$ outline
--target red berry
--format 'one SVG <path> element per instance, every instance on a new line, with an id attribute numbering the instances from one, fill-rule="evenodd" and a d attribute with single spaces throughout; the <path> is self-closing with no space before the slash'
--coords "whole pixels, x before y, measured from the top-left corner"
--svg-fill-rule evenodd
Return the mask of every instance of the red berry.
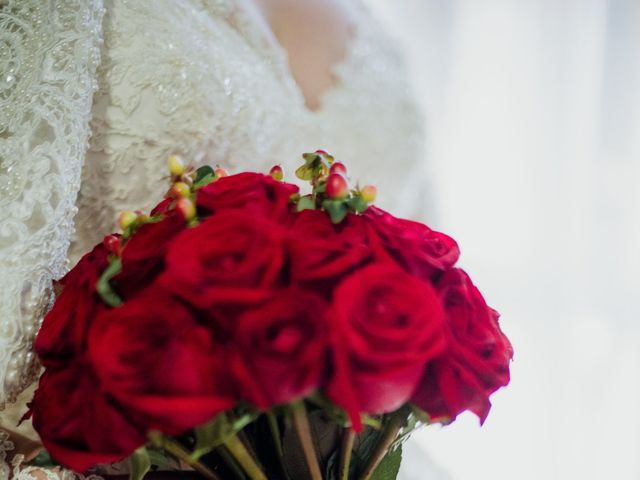
<path id="1" fill-rule="evenodd" d="M 331 167 L 330 169 L 330 173 L 338 173 L 346 177 L 347 175 L 347 169 L 345 165 L 343 163 L 339 162 L 335 162 Z"/>
<path id="2" fill-rule="evenodd" d="M 108 235 L 104 237 L 103 242 L 104 247 L 111 253 L 119 255 L 120 249 L 120 238 L 115 235 Z"/>
<path id="3" fill-rule="evenodd" d="M 341 174 L 335 173 L 331 173 L 327 179 L 326 186 L 326 192 L 327 196 L 331 199 L 342 199 L 347 197 L 349 193 L 349 187 L 347 182 L 345 178 Z"/>
<path id="4" fill-rule="evenodd" d="M 282 181 L 284 177 L 284 173 L 282 168 L 278 165 L 272 167 L 269 173 L 272 178 L 277 181 Z"/>

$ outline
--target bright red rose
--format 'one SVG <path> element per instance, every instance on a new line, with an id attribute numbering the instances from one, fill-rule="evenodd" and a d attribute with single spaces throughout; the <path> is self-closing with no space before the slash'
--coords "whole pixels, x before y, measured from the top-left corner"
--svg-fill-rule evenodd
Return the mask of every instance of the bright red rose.
<path id="1" fill-rule="evenodd" d="M 484 423 L 490 409 L 489 395 L 509 382 L 509 365 L 513 355 L 513 350 L 509 341 L 500 329 L 497 312 L 487 306 L 482 296 L 464 271 L 459 269 L 453 269 L 444 273 L 436 286 L 444 303 L 447 346 L 445 352 L 430 363 L 426 369 L 422 380 L 413 396 L 412 401 L 430 415 L 433 420 L 453 421 L 460 412 L 471 409 Z"/>
<path id="2" fill-rule="evenodd" d="M 164 254 L 171 240 L 187 227 L 186 221 L 180 212 L 174 210 L 167 213 L 166 217 L 159 221 L 142 225 L 126 243 L 121 253 L 122 267 L 122 272 L 113 278 L 112 283 L 122 298 L 127 299 L 151 283 L 157 275 L 164 270 Z"/>
<path id="3" fill-rule="evenodd" d="M 105 312 L 96 320 L 89 339 L 89 355 L 101 385 L 101 389 L 116 399 L 127 416 L 147 430 L 156 429 L 168 434 L 178 434 L 207 421 L 223 410 L 231 407 L 233 402 L 222 373 L 226 368 L 223 355 L 216 355 L 216 347 L 208 330 L 196 323 L 193 313 L 171 297 L 170 293 L 153 287 L 122 306 Z"/>
<path id="4" fill-rule="evenodd" d="M 196 203 L 199 211 L 206 215 L 216 213 L 228 209 L 242 209 L 255 212 L 260 215 L 265 215 L 279 218 L 291 211 L 290 197 L 299 191 L 298 187 L 292 184 L 277 181 L 268 175 L 247 172 L 221 178 L 197 191 Z"/>
<path id="5" fill-rule="evenodd" d="M 329 393 L 333 400 L 347 409 L 353 418 L 355 408 L 357 412 L 379 413 L 393 411 L 408 401 L 424 369 L 425 364 L 441 352 L 444 347 L 442 328 L 442 308 L 440 300 L 431 285 L 409 275 L 392 263 L 370 265 L 356 272 L 336 287 L 333 306 L 336 317 L 333 328 L 337 334 L 333 340 L 336 357 L 336 371 L 329 387 Z"/>
<path id="6" fill-rule="evenodd" d="M 315 210 L 306 210 L 297 214 L 287 238 L 287 249 L 291 259 L 291 276 L 294 281 L 329 279 L 345 275 L 355 270 L 373 256 L 368 243 L 367 228 L 361 216 L 349 215 L 339 224 L 333 224 L 326 212 Z"/>
<path id="7" fill-rule="evenodd" d="M 294 288 L 276 292 L 268 301 L 258 307 L 249 309 L 238 318 L 232 352 L 232 372 L 242 398 L 263 409 L 303 397 L 319 387 L 321 376 L 326 363 L 328 326 L 326 317 L 327 305 L 318 295 Z"/>
<path id="8" fill-rule="evenodd" d="M 108 265 L 108 250 L 100 243 L 89 253 L 85 255 L 67 275 L 60 280 L 63 288 L 53 307 L 45 317 L 41 328 L 36 339 L 35 348 L 42 364 L 46 367 L 53 367 L 67 364 L 76 354 L 84 349 L 87 329 L 98 312 L 107 308 L 95 290 L 96 284 L 102 272 Z"/>
<path id="9" fill-rule="evenodd" d="M 432 230 L 424 224 L 408 220 L 398 218 L 376 207 L 369 207 L 363 216 L 381 240 L 384 252 L 389 254 L 407 271 L 424 279 L 430 279 L 437 273 L 453 267 L 459 257 L 459 249 L 457 243 L 450 237 L 442 233 Z"/>
<path id="10" fill-rule="evenodd" d="M 146 442 L 146 433 L 130 422 L 110 398 L 104 395 L 89 365 L 78 357 L 63 368 L 47 368 L 40 380 L 38 388 L 30 405 L 33 423 L 46 449 L 53 458 L 65 466 L 82 473 L 95 464 L 113 463 L 127 457 Z"/>
<path id="11" fill-rule="evenodd" d="M 243 304 L 265 299 L 265 290 L 281 283 L 285 264 L 282 226 L 276 222 L 242 210 L 224 210 L 193 228 L 188 229 L 175 238 L 166 256 L 166 268 L 161 280 L 168 290 L 174 292 L 197 308 L 209 310 L 222 304 Z"/>

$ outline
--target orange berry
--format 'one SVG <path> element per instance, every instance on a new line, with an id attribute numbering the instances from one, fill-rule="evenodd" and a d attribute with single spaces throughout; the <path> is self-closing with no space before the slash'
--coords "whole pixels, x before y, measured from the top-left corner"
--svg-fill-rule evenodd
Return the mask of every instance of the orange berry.
<path id="1" fill-rule="evenodd" d="M 190 199 L 186 197 L 181 197 L 183 198 L 178 199 L 176 203 L 175 208 L 183 214 L 184 218 L 188 221 L 192 220 L 196 215 L 196 208 L 194 203 Z"/>
<path id="2" fill-rule="evenodd" d="M 284 173 L 282 167 L 278 165 L 276 165 L 271 168 L 269 173 L 272 178 L 277 181 L 282 181 L 284 178 Z"/>
<path id="3" fill-rule="evenodd" d="M 224 177 L 229 176 L 229 175 L 228 171 L 223 168 L 219 167 L 217 167 L 214 171 L 215 174 L 217 178 L 221 178 Z"/>
<path id="4" fill-rule="evenodd" d="M 190 187 L 184 182 L 177 182 L 172 185 L 170 192 L 170 195 L 175 198 L 189 197 L 191 191 Z"/>
<path id="5" fill-rule="evenodd" d="M 128 228 L 137 220 L 138 216 L 135 212 L 131 211 L 124 211 L 120 213 L 118 219 L 118 223 L 121 229 L 125 230 Z"/>
<path id="6" fill-rule="evenodd" d="M 171 174 L 172 175 L 177 177 L 182 175 L 185 171 L 185 164 L 179 156 L 175 155 L 171 155 L 167 161 L 168 167 Z"/>
<path id="7" fill-rule="evenodd" d="M 368 203 L 373 203 L 375 200 L 377 196 L 377 189 L 375 186 L 371 185 L 367 185 L 360 190 L 360 197 Z"/>

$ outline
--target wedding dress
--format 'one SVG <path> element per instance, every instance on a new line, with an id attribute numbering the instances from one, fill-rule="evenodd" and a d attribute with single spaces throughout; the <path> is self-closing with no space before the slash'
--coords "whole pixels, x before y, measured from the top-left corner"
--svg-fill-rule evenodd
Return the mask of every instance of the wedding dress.
<path id="1" fill-rule="evenodd" d="M 166 190 L 165 159 L 174 152 L 197 164 L 218 164 L 232 171 L 267 171 L 272 164 L 280 163 L 291 180 L 301 152 L 324 148 L 349 164 L 351 178 L 379 186 L 379 204 L 400 214 L 418 216 L 424 189 L 421 152 L 422 126 L 398 51 L 364 7 L 354 0 L 354 8 L 360 9 L 344 59 L 334 67 L 335 86 L 322 96 L 320 108 L 311 111 L 292 75 L 285 50 L 268 38 L 238 0 L 0 0 L 0 406 L 8 406 L 0 418 L 2 426 L 12 429 L 25 408 L 18 395 L 36 380 L 39 368 L 31 347 L 42 317 L 52 303 L 52 280 L 61 277 L 73 262 L 115 228 L 115 218 L 121 209 L 149 209 Z M 0 435 L 0 480 L 11 468 L 2 461 L 12 445 Z M 18 478 L 33 478 L 25 471 Z"/>

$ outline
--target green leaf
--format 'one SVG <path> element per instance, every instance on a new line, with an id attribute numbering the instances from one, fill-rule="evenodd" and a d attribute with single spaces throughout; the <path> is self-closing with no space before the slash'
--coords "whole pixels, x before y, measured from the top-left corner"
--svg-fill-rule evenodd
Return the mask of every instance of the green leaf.
<path id="1" fill-rule="evenodd" d="M 119 273 L 121 272 L 122 268 L 121 259 L 116 257 L 110 264 L 100 277 L 96 285 L 96 289 L 101 298 L 109 307 L 117 307 L 122 304 L 122 300 L 112 288 L 110 284 L 110 280 Z"/>
<path id="2" fill-rule="evenodd" d="M 50 455 L 46 450 L 42 449 L 34 459 L 29 462 L 29 465 L 45 468 L 50 467 L 55 467 L 60 466 Z"/>
<path id="3" fill-rule="evenodd" d="M 304 196 L 299 199 L 299 200 L 296 207 L 296 211 L 299 212 L 306 210 L 314 210 L 315 208 L 315 204 L 314 199 L 310 196 Z"/>
<path id="4" fill-rule="evenodd" d="M 342 200 L 328 200 L 328 199 L 322 202 L 322 207 L 329 215 L 333 223 L 336 224 L 340 223 L 346 216 L 348 212 L 348 208 L 346 202 Z"/>
<path id="5" fill-rule="evenodd" d="M 141 447 L 134 452 L 129 458 L 130 472 L 129 476 L 129 480 L 142 480 L 146 474 L 150 470 L 151 464 L 148 452 L 145 447 Z"/>
<path id="6" fill-rule="evenodd" d="M 231 421 L 226 413 L 222 413 L 209 422 L 194 429 L 196 440 L 195 448 L 190 457 L 196 462 L 200 457 L 212 451 L 224 443 L 230 438 L 254 421 L 257 416 L 257 413 L 247 413 Z"/>
<path id="7" fill-rule="evenodd" d="M 347 201 L 349 208 L 353 211 L 357 213 L 362 213 L 367 210 L 369 205 L 361 196 L 357 195 L 351 198 Z"/>
<path id="8" fill-rule="evenodd" d="M 398 445 L 396 448 L 387 453 L 371 477 L 371 480 L 395 480 L 397 477 L 402 459 L 402 446 Z"/>
<path id="9" fill-rule="evenodd" d="M 168 457 L 166 452 L 163 450 L 158 450 L 147 446 L 147 452 L 152 466 L 153 465 L 162 468 L 168 468 L 171 464 L 172 460 Z"/>
<path id="10" fill-rule="evenodd" d="M 212 183 L 216 180 L 216 176 L 214 175 L 208 175 L 204 177 L 199 181 L 198 182 L 194 182 L 193 187 L 194 190 L 196 190 Z"/>
<path id="11" fill-rule="evenodd" d="M 197 183 L 201 181 L 205 178 L 209 176 L 211 176 L 215 178 L 215 173 L 214 169 L 210 166 L 206 165 L 203 165 L 196 170 L 196 175 L 193 183 Z"/>
<path id="12" fill-rule="evenodd" d="M 295 170 L 295 175 L 300 179 L 306 181 L 310 181 L 313 179 L 314 175 L 314 168 L 309 166 L 310 165 L 304 165 Z"/>

